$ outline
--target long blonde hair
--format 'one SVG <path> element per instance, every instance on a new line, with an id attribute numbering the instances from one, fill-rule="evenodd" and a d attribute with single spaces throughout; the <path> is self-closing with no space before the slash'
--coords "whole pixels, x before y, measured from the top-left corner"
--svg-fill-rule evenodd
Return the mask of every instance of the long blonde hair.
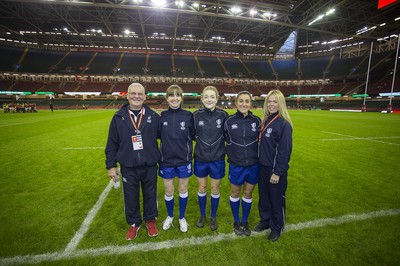
<path id="1" fill-rule="evenodd" d="M 268 111 L 268 101 L 271 96 L 275 96 L 277 100 L 278 104 L 278 111 L 281 117 L 284 119 L 293 127 L 293 124 L 289 115 L 286 104 L 285 98 L 281 91 L 277 90 L 271 90 L 267 95 L 264 102 L 263 109 L 262 123 L 264 124 L 270 114 Z"/>

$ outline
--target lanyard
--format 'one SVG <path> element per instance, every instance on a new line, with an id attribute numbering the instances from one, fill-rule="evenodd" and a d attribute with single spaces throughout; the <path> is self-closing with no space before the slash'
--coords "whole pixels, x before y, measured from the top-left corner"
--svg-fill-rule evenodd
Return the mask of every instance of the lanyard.
<path id="1" fill-rule="evenodd" d="M 266 126 L 262 126 L 259 136 L 259 143 L 261 140 L 261 136 L 262 138 L 263 133 L 267 127 L 281 115 L 279 114 L 275 116 Z"/>
<path id="2" fill-rule="evenodd" d="M 140 116 L 139 121 L 137 126 L 134 120 L 133 121 L 132 115 L 131 115 L 129 110 L 128 109 L 128 114 L 135 129 L 137 134 L 140 134 L 139 128 L 140 128 L 141 123 L 143 115 L 143 107 L 140 112 Z"/>

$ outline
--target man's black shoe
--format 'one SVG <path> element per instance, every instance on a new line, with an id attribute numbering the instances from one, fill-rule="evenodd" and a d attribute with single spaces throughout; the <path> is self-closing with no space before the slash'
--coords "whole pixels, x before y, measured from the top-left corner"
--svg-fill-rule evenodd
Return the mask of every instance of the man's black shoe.
<path id="1" fill-rule="evenodd" d="M 268 237 L 269 240 L 273 242 L 277 241 L 278 240 L 280 236 L 279 234 L 275 232 L 271 232 L 269 236 Z"/>
<path id="2" fill-rule="evenodd" d="M 269 226 L 265 224 L 261 223 L 259 223 L 254 229 L 254 231 L 259 232 L 261 232 L 265 230 L 269 229 Z"/>

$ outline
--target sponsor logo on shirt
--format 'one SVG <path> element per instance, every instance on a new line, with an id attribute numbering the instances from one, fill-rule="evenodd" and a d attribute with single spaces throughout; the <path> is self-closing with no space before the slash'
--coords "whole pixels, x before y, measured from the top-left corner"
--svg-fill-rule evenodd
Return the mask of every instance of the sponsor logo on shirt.
<path id="1" fill-rule="evenodd" d="M 232 124 L 231 127 L 231 129 L 237 129 L 238 128 L 237 124 Z"/>
<path id="2" fill-rule="evenodd" d="M 204 121 L 199 121 L 198 125 L 200 126 L 204 126 Z"/>

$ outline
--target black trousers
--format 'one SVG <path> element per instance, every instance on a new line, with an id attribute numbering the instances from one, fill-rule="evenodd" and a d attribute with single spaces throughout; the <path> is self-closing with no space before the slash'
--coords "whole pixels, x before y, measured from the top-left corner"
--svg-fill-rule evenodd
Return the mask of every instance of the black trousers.
<path id="1" fill-rule="evenodd" d="M 121 170 L 124 196 L 124 209 L 127 223 L 131 225 L 140 226 L 143 221 L 148 221 L 156 219 L 158 215 L 157 196 L 157 165 L 152 166 L 134 167 L 135 168 L 121 166 Z M 142 189 L 143 201 L 143 220 L 142 218 L 140 206 L 140 188 Z"/>
<path id="2" fill-rule="evenodd" d="M 270 168 L 260 165 L 260 177 L 258 185 L 259 197 L 259 201 L 258 206 L 260 218 L 260 223 L 270 227 L 272 232 L 276 233 L 281 234 L 285 224 L 286 202 L 286 197 L 285 195 L 287 187 L 287 175 L 283 176 L 280 176 L 279 182 L 276 184 L 270 184 L 270 178 L 272 174 L 272 168 Z"/>

